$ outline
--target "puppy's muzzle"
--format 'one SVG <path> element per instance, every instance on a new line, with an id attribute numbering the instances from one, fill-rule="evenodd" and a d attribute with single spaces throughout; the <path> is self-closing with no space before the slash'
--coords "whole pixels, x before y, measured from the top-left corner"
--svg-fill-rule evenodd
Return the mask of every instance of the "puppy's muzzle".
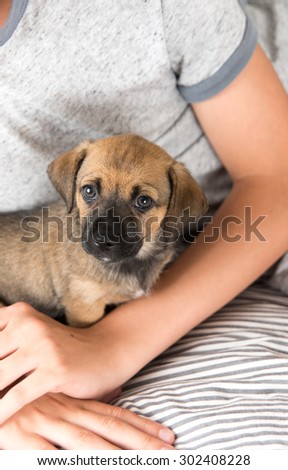
<path id="1" fill-rule="evenodd" d="M 99 210 L 95 211 L 93 215 L 89 220 L 83 233 L 82 242 L 85 251 L 100 260 L 108 262 L 118 262 L 131 257 L 136 256 L 143 244 L 143 238 L 141 234 L 141 226 L 138 219 L 125 211 L 113 206 L 99 215 Z"/>

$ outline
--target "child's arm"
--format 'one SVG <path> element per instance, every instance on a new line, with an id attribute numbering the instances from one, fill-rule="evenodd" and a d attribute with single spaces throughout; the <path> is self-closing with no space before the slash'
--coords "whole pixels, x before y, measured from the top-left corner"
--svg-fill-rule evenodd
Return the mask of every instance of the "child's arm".
<path id="1" fill-rule="evenodd" d="M 1 362 L 0 385 L 6 386 L 25 373 L 32 373 L 7 393 L 0 406 L 0 421 L 5 419 L 28 402 L 49 391 L 62 392 L 75 397 L 88 397 L 101 396 L 126 381 L 148 362 L 192 328 L 216 311 L 249 285 L 288 249 L 288 208 L 287 199 L 288 177 L 288 101 L 287 96 L 274 71 L 259 46 L 248 65 L 227 89 L 205 102 L 193 105 L 198 117 L 211 142 L 231 175 L 234 184 L 230 194 L 215 216 L 213 222 L 163 276 L 151 295 L 121 306 L 94 326 L 86 330 L 78 330 L 56 325 L 52 320 L 34 313 L 30 308 L 7 307 L 0 316 L 0 356 L 12 354 Z M 205 243 L 205 237 L 217 234 L 222 224 L 222 232 L 213 243 Z M 244 220 L 244 207 L 252 207 L 251 220 Z M 228 228 L 228 236 L 241 239 L 228 242 L 223 229 Z M 246 219 L 250 218 L 248 209 Z M 256 218 L 266 216 L 264 220 Z"/>

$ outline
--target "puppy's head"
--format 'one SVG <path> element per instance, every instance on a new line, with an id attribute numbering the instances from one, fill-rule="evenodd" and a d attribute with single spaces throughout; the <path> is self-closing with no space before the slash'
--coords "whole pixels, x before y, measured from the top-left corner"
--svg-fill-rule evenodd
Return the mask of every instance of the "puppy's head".
<path id="1" fill-rule="evenodd" d="M 174 243 L 185 231 L 191 216 L 200 216 L 206 209 L 207 201 L 199 186 L 191 176 L 183 164 L 175 162 L 162 148 L 140 137 L 133 135 L 122 135 L 101 139 L 95 142 L 85 142 L 69 152 L 61 156 L 50 164 L 48 170 L 49 177 L 66 204 L 68 213 L 79 213 L 82 226 L 82 243 L 86 252 L 105 262 L 118 262 L 131 257 L 146 258 L 159 250 L 160 238 L 162 245 L 170 241 Z M 167 231 L 167 221 L 171 222 L 168 230 L 169 236 L 164 235 Z M 171 236 L 171 226 L 174 230 Z"/>

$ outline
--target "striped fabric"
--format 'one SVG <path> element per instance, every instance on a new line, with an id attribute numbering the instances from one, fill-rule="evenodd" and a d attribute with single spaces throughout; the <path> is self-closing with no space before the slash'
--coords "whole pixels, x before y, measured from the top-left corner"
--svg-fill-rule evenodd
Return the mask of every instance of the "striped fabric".
<path id="1" fill-rule="evenodd" d="M 231 303 L 186 336 L 144 369 L 128 383 L 122 394 L 115 403 L 170 426 L 177 436 L 176 447 L 182 450 L 205 449 L 226 450 L 264 447 L 274 449 L 288 448 L 288 298 L 262 284 L 258 284 L 249 288 Z"/>

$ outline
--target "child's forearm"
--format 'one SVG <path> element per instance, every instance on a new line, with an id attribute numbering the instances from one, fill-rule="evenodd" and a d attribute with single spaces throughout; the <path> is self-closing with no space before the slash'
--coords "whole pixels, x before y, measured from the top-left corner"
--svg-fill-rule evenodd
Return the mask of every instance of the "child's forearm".
<path id="1" fill-rule="evenodd" d="M 124 382 L 149 361 L 172 344 L 187 332 L 223 306 L 249 285 L 282 255 L 287 248 L 287 210 L 284 194 L 284 181 L 274 181 L 265 177 L 251 177 L 236 183 L 228 198 L 216 214 L 213 221 L 198 238 L 161 278 L 151 295 L 121 306 L 101 321 L 95 328 L 101 329 L 106 340 L 106 351 L 110 351 L 107 367 L 112 367 L 111 379 L 114 387 Z"/>

